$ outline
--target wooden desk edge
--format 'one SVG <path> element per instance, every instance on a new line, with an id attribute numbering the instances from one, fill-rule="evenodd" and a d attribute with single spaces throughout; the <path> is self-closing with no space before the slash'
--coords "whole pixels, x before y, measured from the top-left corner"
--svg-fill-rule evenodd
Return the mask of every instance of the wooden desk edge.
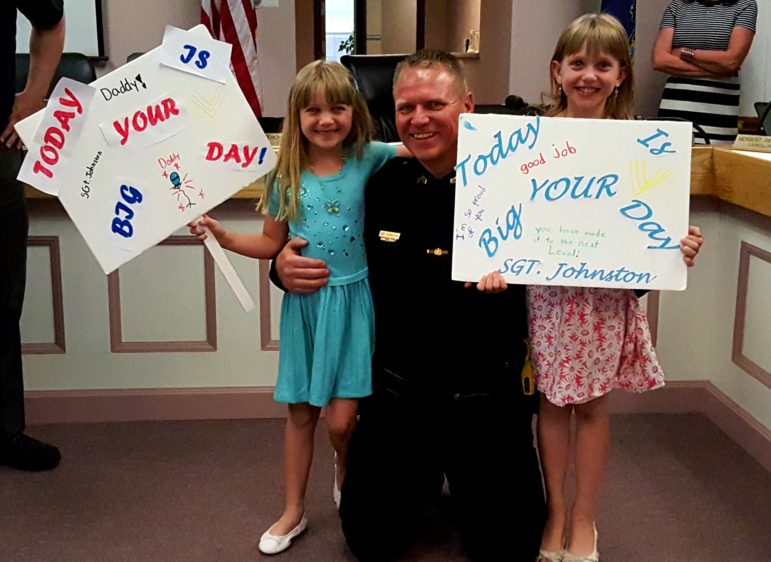
<path id="1" fill-rule="evenodd" d="M 715 183 L 714 179 L 715 175 L 713 152 L 712 147 L 705 146 L 703 147 L 692 147 L 691 172 L 691 195 L 714 195 Z"/>
<path id="2" fill-rule="evenodd" d="M 715 171 L 714 178 L 714 195 L 724 201 L 750 210 L 771 218 L 771 161 L 754 157 L 748 154 L 724 148 L 714 147 L 713 152 L 713 158 Z"/>

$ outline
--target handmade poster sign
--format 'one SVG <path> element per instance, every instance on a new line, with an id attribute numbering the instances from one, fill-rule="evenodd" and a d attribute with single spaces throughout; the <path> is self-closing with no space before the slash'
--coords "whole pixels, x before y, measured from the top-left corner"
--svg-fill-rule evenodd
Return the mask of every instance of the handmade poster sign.
<path id="1" fill-rule="evenodd" d="M 18 179 L 48 193 L 57 195 L 106 274 L 113 271 L 274 168 L 277 159 L 229 68 L 230 45 L 213 40 L 203 25 L 188 31 L 167 27 L 162 45 L 87 86 L 65 79 L 58 84 L 46 108 L 15 126 L 30 151 Z M 206 245 L 212 250 L 216 242 L 210 235 Z"/>
<path id="2" fill-rule="evenodd" d="M 455 228 L 452 271 L 453 280 L 476 281 L 485 273 L 499 270 L 508 283 L 683 290 L 686 286 L 686 271 L 678 241 L 687 234 L 690 188 L 691 128 L 689 123 L 577 119 L 467 114 L 460 116 L 456 183 Z"/>

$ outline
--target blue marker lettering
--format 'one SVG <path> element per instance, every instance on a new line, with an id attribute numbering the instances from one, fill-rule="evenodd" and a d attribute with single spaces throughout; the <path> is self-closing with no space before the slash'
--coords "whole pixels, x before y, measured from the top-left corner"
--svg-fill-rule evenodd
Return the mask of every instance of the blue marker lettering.
<path id="1" fill-rule="evenodd" d="M 133 236 L 133 226 L 130 221 L 134 217 L 135 213 L 134 209 L 128 205 L 139 204 L 144 200 L 141 193 L 137 188 L 128 185 L 122 184 L 118 190 L 123 200 L 116 203 L 114 210 L 114 217 L 111 224 L 111 228 L 112 232 L 125 238 L 129 238 Z M 124 219 L 120 218 L 121 214 L 125 215 Z"/>
<path id="2" fill-rule="evenodd" d="M 497 238 L 493 236 L 491 229 L 488 228 L 483 231 L 479 238 L 478 246 L 484 249 L 488 257 L 493 257 L 498 249 L 499 243 Z"/>
<path id="3" fill-rule="evenodd" d="M 194 46 L 189 44 L 185 44 L 182 48 L 188 50 L 187 54 L 180 55 L 180 61 L 185 64 L 189 63 L 198 49 Z"/>
<path id="4" fill-rule="evenodd" d="M 660 244 L 647 246 L 647 249 L 651 249 L 674 250 L 679 249 L 679 244 L 673 244 L 670 236 L 661 237 L 660 234 L 667 233 L 662 225 L 657 222 L 647 220 L 653 216 L 653 210 L 649 205 L 642 201 L 633 199 L 631 204 L 620 209 L 621 214 L 627 218 L 637 221 L 648 221 L 646 222 L 641 222 L 638 226 L 639 231 L 646 232 L 649 238 L 661 243 Z"/>
<path id="5" fill-rule="evenodd" d="M 517 259 L 511 258 L 507 258 L 499 269 L 498 272 L 502 274 L 511 273 L 517 277 L 523 273 L 530 275 L 535 266 L 541 263 L 541 261 L 536 259 L 531 259 L 521 258 Z"/>
<path id="6" fill-rule="evenodd" d="M 649 284 L 658 277 L 650 272 L 638 272 L 630 270 L 623 266 L 617 269 L 594 268 L 594 269 L 587 268 L 587 262 L 580 262 L 579 267 L 571 267 L 565 262 L 560 262 L 555 271 L 545 279 L 550 281 L 556 278 L 570 279 L 575 280 L 587 279 L 595 281 L 601 281 L 609 283 L 626 283 Z"/>
<path id="7" fill-rule="evenodd" d="M 637 200 L 633 200 L 633 204 L 627 206 L 620 209 L 620 211 L 624 216 L 633 220 L 647 220 L 652 216 L 653 212 L 651 208 L 645 203 L 641 201 Z M 634 211 L 637 207 L 637 209 L 642 208 L 644 211 L 644 216 L 632 216 L 631 211 Z"/>
<path id="8" fill-rule="evenodd" d="M 461 177 L 462 185 L 465 186 L 467 185 L 467 178 L 465 164 L 471 159 L 471 155 L 469 155 L 464 159 L 455 165 L 456 170 L 460 169 L 461 173 Z"/>
<path id="9" fill-rule="evenodd" d="M 488 257 L 493 257 L 497 251 L 499 246 L 499 240 L 507 240 L 511 234 L 516 241 L 521 238 L 523 230 L 521 219 L 522 204 L 520 202 L 517 208 L 513 204 L 507 212 L 505 217 L 506 223 L 503 228 L 499 223 L 501 217 L 495 218 L 495 227 L 499 237 L 495 236 L 491 228 L 483 230 L 478 243 L 478 247 L 483 247 L 486 252 Z"/>
<path id="10" fill-rule="evenodd" d="M 550 184 L 546 191 L 545 196 L 546 200 L 550 201 L 554 201 L 559 199 L 567 193 L 570 188 L 571 183 L 569 178 L 561 178 L 555 181 Z M 557 196 L 553 195 L 554 191 L 552 190 L 559 185 L 564 183 L 564 188 Z"/>
<path id="11" fill-rule="evenodd" d="M 195 62 L 195 66 L 201 69 L 203 69 L 207 66 L 208 62 L 207 61 L 210 56 L 210 52 L 201 49 L 198 56 L 198 60 Z"/>
<path id="12" fill-rule="evenodd" d="M 122 220 L 116 217 L 112 222 L 112 232 L 120 235 L 125 238 L 130 238 L 133 234 L 133 227 L 131 223 L 127 220 Z"/>
<path id="13" fill-rule="evenodd" d="M 504 147 L 503 132 L 500 130 L 493 135 L 494 143 L 488 151 L 475 155 L 472 172 L 477 176 L 484 174 L 488 168 L 496 166 L 511 154 L 517 152 L 520 146 L 526 146 L 528 150 L 532 150 L 537 141 L 540 130 L 540 116 L 536 116 L 535 123 L 529 122 L 524 128 L 519 128 L 510 134 Z M 456 170 L 461 170 L 461 187 L 466 187 L 468 183 L 468 175 L 466 165 L 472 157 L 471 153 L 454 165 Z"/>
<path id="14" fill-rule="evenodd" d="M 649 152 L 655 155 L 659 155 L 663 153 L 676 153 L 676 150 L 668 150 L 668 147 L 671 146 L 671 142 L 664 142 L 658 147 L 653 148 L 650 146 L 652 141 L 660 137 L 668 138 L 669 134 L 665 131 L 657 127 L 657 132 L 649 137 L 642 139 L 637 138 L 637 142 L 649 149 Z"/>
<path id="15" fill-rule="evenodd" d="M 131 220 L 134 215 L 134 211 L 123 202 L 119 201 L 115 206 L 114 215 L 119 216 L 121 211 L 125 213 L 126 217 L 126 220 Z"/>
<path id="16" fill-rule="evenodd" d="M 563 177 L 553 181 L 548 179 L 540 183 L 535 179 L 531 179 L 531 195 L 530 200 L 534 200 L 539 192 L 544 192 L 544 198 L 548 201 L 555 201 L 560 199 L 570 192 L 571 199 L 588 198 L 592 197 L 590 190 L 596 186 L 597 190 L 594 199 L 599 199 L 604 195 L 608 197 L 614 197 L 617 193 L 611 189 L 619 180 L 619 176 L 615 174 L 607 174 L 601 177 L 593 176 L 584 184 L 586 176 Z"/>
<path id="17" fill-rule="evenodd" d="M 582 191 L 578 193 L 578 189 L 584 180 L 584 176 L 575 176 L 576 182 L 571 191 L 571 198 L 574 199 L 586 198 L 590 198 L 590 194 L 589 192 L 594 183 L 596 176 L 591 177 L 584 187 Z"/>
<path id="18" fill-rule="evenodd" d="M 538 185 L 537 181 L 535 179 L 531 179 L 532 189 L 532 193 L 530 199 L 531 200 L 535 199 L 537 193 L 545 187 L 549 181 L 548 179 L 543 182 L 542 184 Z"/>
<path id="19" fill-rule="evenodd" d="M 602 177 L 598 181 L 600 186 L 596 195 L 594 199 L 600 199 L 602 192 L 607 192 L 608 197 L 612 197 L 617 194 L 609 189 L 618 182 L 619 177 L 614 174 L 609 174 Z"/>

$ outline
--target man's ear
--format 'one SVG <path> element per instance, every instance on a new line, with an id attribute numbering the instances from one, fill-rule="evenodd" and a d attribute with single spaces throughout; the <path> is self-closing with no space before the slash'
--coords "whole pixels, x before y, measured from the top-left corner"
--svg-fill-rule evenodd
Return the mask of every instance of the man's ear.
<path id="1" fill-rule="evenodd" d="M 473 113 L 474 107 L 473 92 L 469 91 L 464 98 L 463 102 L 464 108 L 466 113 Z"/>

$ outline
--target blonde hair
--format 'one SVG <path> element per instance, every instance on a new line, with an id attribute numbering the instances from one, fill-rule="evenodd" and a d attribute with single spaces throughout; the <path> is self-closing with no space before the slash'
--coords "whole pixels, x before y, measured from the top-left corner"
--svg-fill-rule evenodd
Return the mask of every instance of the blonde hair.
<path id="1" fill-rule="evenodd" d="M 455 85 L 456 93 L 461 96 L 465 96 L 468 92 L 468 87 L 464 72 L 459 60 L 453 55 L 447 52 L 439 50 L 422 49 L 410 55 L 398 63 L 395 70 L 393 81 L 393 87 L 395 88 L 404 70 L 411 68 L 438 68 L 446 71 L 453 77 Z"/>
<path id="2" fill-rule="evenodd" d="M 317 94 L 322 94 L 329 105 L 344 104 L 352 107 L 352 127 L 343 144 L 346 155 L 361 157 L 365 146 L 372 139 L 372 121 L 366 105 L 357 89 L 353 78 L 346 68 L 337 62 L 318 60 L 303 67 L 298 73 L 289 93 L 287 115 L 283 122 L 282 133 L 277 165 L 266 181 L 266 194 L 261 201 L 259 207 L 262 211 L 266 212 L 273 188 L 278 190 L 279 206 L 277 218 L 281 220 L 293 220 L 299 217 L 299 204 L 300 179 L 303 169 L 309 165 L 308 142 L 302 132 L 300 122 L 300 111 L 310 105 Z"/>
<path id="3" fill-rule="evenodd" d="M 626 70 L 626 76 L 616 91 L 606 101 L 604 117 L 616 119 L 633 119 L 633 70 L 628 37 L 622 24 L 614 17 L 609 14 L 592 13 L 581 16 L 568 25 L 560 36 L 551 60 L 561 64 L 564 58 L 585 49 L 591 58 L 605 53 L 618 60 L 622 69 Z M 556 79 L 550 65 L 551 95 L 553 102 L 546 115 L 553 116 L 564 111 L 567 107 L 567 98 Z"/>

